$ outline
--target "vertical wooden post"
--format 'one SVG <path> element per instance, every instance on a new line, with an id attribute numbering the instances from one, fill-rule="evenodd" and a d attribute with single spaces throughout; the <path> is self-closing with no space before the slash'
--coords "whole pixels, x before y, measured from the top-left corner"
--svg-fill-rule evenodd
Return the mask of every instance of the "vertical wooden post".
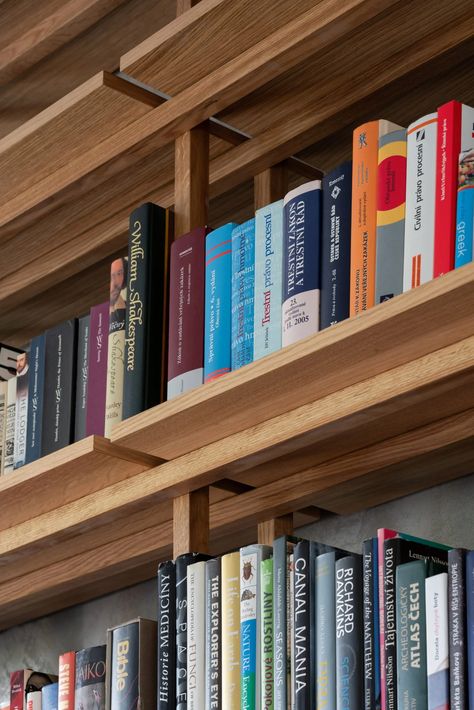
<path id="1" fill-rule="evenodd" d="M 198 3 L 200 1 L 198 0 L 177 0 L 177 16 L 188 10 Z"/>
<path id="2" fill-rule="evenodd" d="M 289 535 L 293 534 L 293 514 L 288 514 L 283 516 L 265 521 L 258 524 L 258 543 L 269 545 L 273 545 L 274 540 L 281 535 Z"/>
<path id="3" fill-rule="evenodd" d="M 208 218 L 209 164 L 209 135 L 207 129 L 201 127 L 197 127 L 179 137 L 175 142 L 175 202 L 174 206 L 175 222 L 175 239 L 197 227 L 206 226 Z"/>
<path id="4" fill-rule="evenodd" d="M 173 554 L 174 558 L 181 554 L 193 551 L 205 553 L 208 551 L 209 527 L 209 488 L 207 487 L 179 496 L 173 500 Z"/>

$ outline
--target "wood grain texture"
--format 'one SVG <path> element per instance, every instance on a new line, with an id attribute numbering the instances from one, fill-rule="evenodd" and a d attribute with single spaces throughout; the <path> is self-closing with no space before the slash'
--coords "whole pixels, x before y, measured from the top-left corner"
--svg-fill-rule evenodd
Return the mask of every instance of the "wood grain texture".
<path id="1" fill-rule="evenodd" d="M 190 9 L 194 6 L 200 1 L 198 0 L 176 0 L 177 12 L 176 11 L 177 16 L 178 16 Z"/>
<path id="2" fill-rule="evenodd" d="M 179 136 L 175 142 L 175 177 L 174 200 L 175 230 L 175 239 L 198 227 L 202 227 L 208 225 L 209 193 L 209 134 L 206 127 L 197 127 Z"/>
<path id="3" fill-rule="evenodd" d="M 209 488 L 205 487 L 182 495 L 173 499 L 173 557 L 194 551 L 205 553 L 208 551 L 209 537 Z"/>
<path id="4" fill-rule="evenodd" d="M 288 189 L 288 177 L 286 164 L 279 164 L 268 168 L 255 176 L 254 181 L 254 205 L 256 210 L 283 198 Z"/>
<path id="5" fill-rule="evenodd" d="M 293 535 L 293 516 L 290 512 L 289 514 L 274 518 L 269 519 L 262 522 L 258 523 L 258 543 L 272 546 L 275 539 L 283 535 Z"/>

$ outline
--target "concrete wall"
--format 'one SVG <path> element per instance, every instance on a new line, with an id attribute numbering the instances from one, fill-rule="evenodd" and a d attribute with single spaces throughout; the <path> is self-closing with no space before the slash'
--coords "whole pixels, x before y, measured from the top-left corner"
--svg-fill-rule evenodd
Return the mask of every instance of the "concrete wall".
<path id="1" fill-rule="evenodd" d="M 11 670 L 28 667 L 49 672 L 57 672 L 57 660 L 60 653 L 106 642 L 105 633 L 107 628 L 139 615 L 150 618 L 156 618 L 155 581 L 151 581 L 44 618 L 0 633 L 0 705 L 7 703 L 9 695 L 9 674 Z M 309 537 L 354 551 L 359 551 L 362 540 L 373 535 L 379 526 L 391 527 L 456 546 L 474 547 L 473 501 L 474 497 L 474 475 L 358 514 L 345 517 L 329 516 L 299 532 Z"/>

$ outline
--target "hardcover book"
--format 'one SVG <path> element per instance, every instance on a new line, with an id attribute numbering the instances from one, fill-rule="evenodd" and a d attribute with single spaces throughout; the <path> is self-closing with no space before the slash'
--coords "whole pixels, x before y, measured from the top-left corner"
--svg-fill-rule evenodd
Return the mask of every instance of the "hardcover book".
<path id="1" fill-rule="evenodd" d="M 336 561 L 335 595 L 336 617 L 336 686 L 337 708 L 345 708 L 349 710 L 354 710 L 363 707 L 364 688 L 363 675 L 362 612 L 362 561 L 360 555 L 348 555 Z"/>
<path id="2" fill-rule="evenodd" d="M 8 386 L 6 381 L 0 381 L 0 476 L 3 472 L 3 461 L 5 441 L 6 413 L 7 401 Z"/>
<path id="3" fill-rule="evenodd" d="M 58 683 L 52 683 L 45 686 L 41 689 L 42 697 L 42 710 L 58 710 Z"/>
<path id="4" fill-rule="evenodd" d="M 321 289 L 320 328 L 324 329 L 349 317 L 350 285 L 351 214 L 352 194 L 352 161 L 347 161 L 324 176 L 322 183 L 322 236 L 321 259 Z"/>
<path id="5" fill-rule="evenodd" d="M 23 352 L 23 350 L 0 342 L 0 381 L 6 381 L 16 376 L 17 360 L 17 356 Z"/>
<path id="6" fill-rule="evenodd" d="M 261 611 L 259 628 L 260 644 L 260 663 L 261 667 L 260 674 L 261 681 L 260 706 L 261 710 L 273 710 L 274 706 L 274 674 L 273 651 L 274 623 L 273 625 L 273 560 L 271 557 L 261 561 L 260 607 Z"/>
<path id="7" fill-rule="evenodd" d="M 14 468 L 17 469 L 24 465 L 26 457 L 27 430 L 28 408 L 28 391 L 29 369 L 29 353 L 25 352 L 17 355 L 17 375 L 16 404 L 15 415 L 16 419 L 15 424 L 14 459 Z"/>
<path id="8" fill-rule="evenodd" d="M 75 666 L 75 695 L 74 706 L 75 710 L 105 710 L 105 691 L 106 669 L 106 645 L 101 645 L 81 650 L 76 653 Z"/>
<path id="9" fill-rule="evenodd" d="M 175 710 L 176 704 L 175 692 L 176 678 L 176 573 L 174 561 L 167 561 L 160 564 L 158 568 L 158 629 L 157 658 L 158 662 L 157 673 L 157 681 L 158 691 L 157 704 L 158 710 Z"/>
<path id="10" fill-rule="evenodd" d="M 89 351 L 88 356 L 88 384 L 86 418 L 86 436 L 95 435 L 103 436 L 105 427 L 105 411 L 107 376 L 109 319 L 109 303 L 106 302 L 91 308 L 90 317 Z"/>
<path id="11" fill-rule="evenodd" d="M 42 695 L 41 690 L 37 691 L 31 691 L 26 694 L 26 704 L 27 710 L 42 710 Z"/>
<path id="12" fill-rule="evenodd" d="M 376 250 L 375 293 L 375 303 L 381 303 L 403 292 L 404 241 L 405 221 L 406 165 L 407 146 L 406 131 L 403 129 L 391 132 L 379 138 L 378 164 Z"/>
<path id="13" fill-rule="evenodd" d="M 111 265 L 110 278 L 110 292 L 108 322 L 108 339 L 106 385 L 105 402 L 105 416 L 104 433 L 106 437 L 110 437 L 114 425 L 122 421 L 123 403 L 123 392 L 125 357 L 125 328 L 127 293 L 127 279 L 128 257 L 123 257 L 114 260 Z"/>
<path id="14" fill-rule="evenodd" d="M 468 685 L 469 710 L 474 710 L 474 551 L 468 551 L 466 555 L 465 577 L 466 581 L 466 629 L 467 651 Z"/>
<path id="15" fill-rule="evenodd" d="M 300 540 L 295 547 L 293 558 L 293 625 L 294 623 L 292 650 L 294 672 L 292 678 L 292 684 L 296 710 L 304 710 L 308 707 L 314 707 L 313 677 L 312 672 L 314 659 L 311 655 L 311 628 L 312 617 L 311 610 L 314 594 L 314 588 L 312 584 L 311 565 L 311 546 L 308 540 Z"/>
<path id="16" fill-rule="evenodd" d="M 364 653 L 364 710 L 380 710 L 380 684 L 379 629 L 378 596 L 378 543 L 377 538 L 369 538 L 363 542 L 363 631 Z"/>
<path id="17" fill-rule="evenodd" d="M 221 679 L 222 675 L 221 658 L 221 624 L 223 623 L 221 611 L 221 558 L 207 560 L 205 577 L 206 593 L 206 655 L 205 664 L 206 668 L 205 701 L 205 707 L 211 709 L 222 707 L 221 692 Z"/>
<path id="18" fill-rule="evenodd" d="M 29 357 L 28 388 L 27 423 L 27 433 L 26 444 L 25 463 L 29 463 L 38 459 L 41 455 L 41 444 L 43 413 L 44 389 L 45 367 L 45 337 L 43 333 L 32 340 Z"/>
<path id="19" fill-rule="evenodd" d="M 71 319 L 47 331 L 45 335 L 45 374 L 41 456 L 51 453 L 68 445 L 72 442 L 74 429 L 74 412 L 75 408 L 74 395 L 76 352 L 77 320 Z"/>
<path id="20" fill-rule="evenodd" d="M 253 361 L 254 300 L 255 232 L 255 220 L 253 218 L 233 229 L 232 234 L 232 287 L 231 310 L 231 329 L 232 333 L 231 346 L 231 368 L 235 370 Z"/>
<path id="21" fill-rule="evenodd" d="M 16 413 L 16 395 L 17 379 L 16 376 L 11 378 L 7 382 L 7 393 L 6 404 L 5 427 L 5 432 L 3 452 L 3 468 L 2 473 L 8 473 L 14 471 L 14 449 L 15 435 Z"/>
<path id="22" fill-rule="evenodd" d="M 58 698 L 58 705 L 61 710 L 74 710 L 75 706 L 75 652 L 71 651 L 60 655 L 59 660 Z"/>
<path id="23" fill-rule="evenodd" d="M 207 228 L 200 227 L 181 237 L 172 243 L 170 251 L 170 298 L 168 368 L 168 381 L 167 398 L 170 399 L 202 384 L 204 380 L 204 300 L 205 278 L 205 256 Z"/>
<path id="24" fill-rule="evenodd" d="M 435 112 L 424 116 L 407 127 L 407 165 L 406 210 L 404 244 L 403 290 L 406 291 L 429 281 L 433 278 L 434 248 L 435 194 L 437 136 L 438 114 Z"/>
<path id="25" fill-rule="evenodd" d="M 76 364 L 75 408 L 74 441 L 78 441 L 86 437 L 86 424 L 87 402 L 89 350 L 90 320 L 90 314 L 89 314 L 78 319 L 77 357 Z"/>
<path id="26" fill-rule="evenodd" d="M 40 691 L 44 687 L 57 681 L 57 676 L 40 672 L 34 671 L 30 669 L 24 669 L 10 672 L 10 710 L 26 710 L 26 693 L 31 692 Z"/>
<path id="27" fill-rule="evenodd" d="M 331 551 L 320 555 L 316 559 L 316 587 L 315 591 L 316 605 L 316 689 L 317 707 L 326 710 L 336 710 L 336 649 L 335 638 L 336 618 L 335 595 L 335 574 L 336 552 Z"/>
<path id="28" fill-rule="evenodd" d="M 221 629 L 222 649 L 221 659 L 222 687 L 222 708 L 229 710 L 240 710 L 241 706 L 240 677 L 240 551 L 223 555 L 221 562 L 221 575 L 222 625 Z"/>
<path id="29" fill-rule="evenodd" d="M 284 199 L 283 256 L 282 343 L 283 347 L 315 333 L 319 330 L 321 248 L 321 216 L 322 212 L 321 181 L 317 180 L 305 184 L 289 192 Z"/>
<path id="30" fill-rule="evenodd" d="M 466 630 L 466 583 L 465 566 L 466 550 L 460 549 L 454 549 L 448 551 L 448 610 L 449 644 L 450 690 L 450 696 L 451 710 L 465 710 L 467 699 L 467 669 Z"/>
<path id="31" fill-rule="evenodd" d="M 458 268 L 473 261 L 474 236 L 474 138 L 473 136 L 472 148 L 459 156 L 457 203 L 456 230 L 455 249 L 455 267 Z"/>
<path id="32" fill-rule="evenodd" d="M 130 219 L 128 262 L 128 284 L 127 291 L 123 409 L 123 420 L 163 401 L 165 397 L 168 320 L 168 288 L 169 284 L 168 255 L 171 236 L 170 211 L 151 203 L 145 203 L 132 212 Z"/>
<path id="33" fill-rule="evenodd" d="M 372 307 L 375 303 L 376 236 L 378 155 L 379 141 L 381 137 L 402 127 L 386 120 L 375 120 L 359 126 L 353 133 L 352 209 L 351 230 L 351 265 L 350 288 L 350 314 L 355 315 Z"/>
<path id="34" fill-rule="evenodd" d="M 428 710 L 449 710 L 450 706 L 449 687 L 449 650 L 448 627 L 448 574 L 444 572 L 427 578 L 425 584 L 426 626 L 427 667 L 428 685 Z"/>
<path id="35" fill-rule="evenodd" d="M 273 545 L 274 593 L 274 704 L 275 710 L 287 710 L 289 700 L 291 693 L 291 646 L 289 630 L 290 626 L 289 601 L 290 571 L 289 558 L 297 542 L 297 538 L 282 536 L 275 540 Z"/>
<path id="36" fill-rule="evenodd" d="M 231 370 L 231 311 L 232 289 L 232 231 L 237 225 L 233 223 L 229 223 L 209 233 L 206 238 L 205 293 L 204 352 L 204 381 L 209 382 L 223 375 Z"/>
<path id="37" fill-rule="evenodd" d="M 187 710 L 201 710 L 205 705 L 206 668 L 205 664 L 206 654 L 206 630 L 205 626 L 206 614 L 206 606 L 205 583 L 206 561 L 202 560 L 189 565 L 187 572 L 187 660 Z"/>
<path id="38" fill-rule="evenodd" d="M 281 348 L 282 259 L 283 255 L 283 199 L 256 210 L 255 218 L 255 280 L 254 303 L 254 359 L 256 360 Z"/>

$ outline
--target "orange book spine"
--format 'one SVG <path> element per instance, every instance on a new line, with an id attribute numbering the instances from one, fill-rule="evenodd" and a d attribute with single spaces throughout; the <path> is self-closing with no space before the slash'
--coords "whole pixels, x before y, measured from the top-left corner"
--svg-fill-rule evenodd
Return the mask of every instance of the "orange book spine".
<path id="1" fill-rule="evenodd" d="M 378 148 L 379 130 L 379 121 L 373 121 L 362 125 L 353 132 L 353 166 L 352 191 L 351 248 L 350 307 L 350 316 L 355 315 L 372 307 L 375 303 L 376 238 Z"/>
<path id="2" fill-rule="evenodd" d="M 75 652 L 71 651 L 63 654 L 59 657 L 58 690 L 58 710 L 74 710 L 75 700 Z"/>

